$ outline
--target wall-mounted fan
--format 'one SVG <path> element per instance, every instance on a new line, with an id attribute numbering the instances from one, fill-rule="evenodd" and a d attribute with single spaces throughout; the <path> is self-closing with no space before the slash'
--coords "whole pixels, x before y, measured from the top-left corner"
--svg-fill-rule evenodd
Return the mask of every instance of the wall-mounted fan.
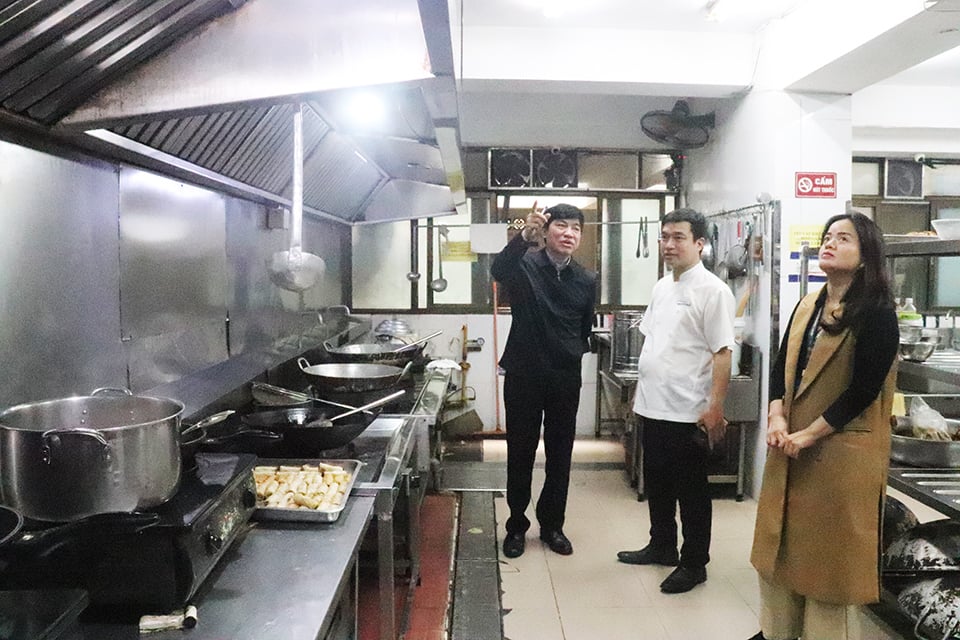
<path id="1" fill-rule="evenodd" d="M 715 112 L 698 116 L 691 115 L 689 106 L 685 100 L 678 100 L 670 111 L 656 110 L 648 112 L 641 117 L 641 128 L 646 135 L 659 142 L 680 149 L 698 148 L 704 146 L 709 139 L 709 129 L 715 126 Z"/>
<path id="2" fill-rule="evenodd" d="M 571 188 L 578 187 L 578 170 L 575 152 L 556 149 L 533 149 L 534 187 Z"/>
<path id="3" fill-rule="evenodd" d="M 531 151 L 527 149 L 490 149 L 490 164 L 489 187 L 530 187 L 532 171 L 531 166 Z"/>

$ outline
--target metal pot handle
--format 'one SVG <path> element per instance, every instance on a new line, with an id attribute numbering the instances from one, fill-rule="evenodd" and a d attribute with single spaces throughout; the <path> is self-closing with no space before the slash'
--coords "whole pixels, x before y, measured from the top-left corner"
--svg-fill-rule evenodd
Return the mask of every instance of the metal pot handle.
<path id="1" fill-rule="evenodd" d="M 129 389 L 117 387 L 99 387 L 90 392 L 90 396 L 107 395 L 107 396 L 114 395 L 112 396 L 123 395 L 132 396 L 133 394 Z"/>
<path id="2" fill-rule="evenodd" d="M 301 370 L 305 372 L 307 368 L 311 366 L 309 362 L 303 357 L 298 357 L 297 362 Z"/>
<path id="3" fill-rule="evenodd" d="M 43 461 L 49 465 L 53 463 L 53 450 L 61 446 L 61 435 L 67 434 L 74 435 L 78 435 L 92 438 L 99 442 L 103 450 L 104 459 L 109 459 L 110 445 L 100 432 L 96 430 L 87 428 L 61 428 L 44 431 L 41 437 L 43 444 L 41 450 Z"/>
<path id="4" fill-rule="evenodd" d="M 920 628 L 923 622 L 933 611 L 933 604 L 931 603 L 922 611 L 914 626 L 914 635 L 917 640 L 931 640 L 921 633 Z M 950 628 L 946 630 L 944 634 L 940 640 L 949 640 L 958 629 L 960 626 L 960 622 L 955 622 Z"/>

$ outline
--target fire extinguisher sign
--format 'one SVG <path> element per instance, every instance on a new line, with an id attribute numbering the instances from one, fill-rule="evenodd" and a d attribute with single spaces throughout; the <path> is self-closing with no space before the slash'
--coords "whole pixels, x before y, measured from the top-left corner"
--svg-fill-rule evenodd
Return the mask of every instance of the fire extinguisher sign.
<path id="1" fill-rule="evenodd" d="M 837 198 L 837 193 L 836 189 L 837 183 L 836 178 L 837 174 L 830 172 L 795 172 L 795 197 L 800 198 Z"/>

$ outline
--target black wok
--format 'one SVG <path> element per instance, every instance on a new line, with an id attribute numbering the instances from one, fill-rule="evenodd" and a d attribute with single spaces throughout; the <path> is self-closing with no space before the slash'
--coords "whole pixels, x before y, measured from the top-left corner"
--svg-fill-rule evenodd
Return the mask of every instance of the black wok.
<path id="1" fill-rule="evenodd" d="M 336 448 L 347 444 L 363 432 L 378 415 L 380 410 L 375 408 L 369 412 L 361 412 L 336 420 L 331 424 L 327 421 L 344 411 L 336 409 L 312 407 L 313 408 L 293 408 L 254 412 L 242 417 L 243 424 L 252 430 L 274 432 L 282 437 L 284 450 L 288 452 L 308 452 Z"/>
<path id="2" fill-rule="evenodd" d="M 98 514 L 59 524 L 43 523 L 43 528 L 30 531 L 26 530 L 26 521 L 18 511 L 4 506 L 0 506 L 0 557 L 14 557 L 25 554 L 30 556 L 47 553 L 79 535 L 107 533 L 136 533 L 159 524 L 160 514 L 153 512 L 111 512 Z"/>

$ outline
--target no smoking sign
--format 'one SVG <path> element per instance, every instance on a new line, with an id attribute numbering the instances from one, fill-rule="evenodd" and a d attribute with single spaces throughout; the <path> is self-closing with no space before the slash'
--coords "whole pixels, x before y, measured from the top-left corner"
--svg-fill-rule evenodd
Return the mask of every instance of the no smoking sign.
<path id="1" fill-rule="evenodd" d="M 837 174 L 832 172 L 827 173 L 823 172 L 795 172 L 795 197 L 799 198 L 803 197 L 810 198 L 836 198 L 836 178 Z"/>

